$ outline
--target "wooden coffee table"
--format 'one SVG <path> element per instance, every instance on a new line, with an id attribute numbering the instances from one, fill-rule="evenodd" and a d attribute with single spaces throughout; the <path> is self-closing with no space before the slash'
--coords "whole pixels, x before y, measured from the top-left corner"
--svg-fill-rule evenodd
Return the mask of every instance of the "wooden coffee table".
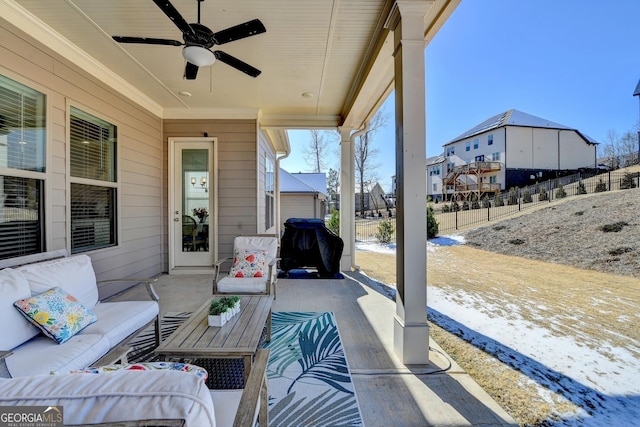
<path id="1" fill-rule="evenodd" d="M 243 295 L 240 302 L 241 311 L 221 327 L 209 327 L 207 319 L 208 311 L 212 299 L 209 299 L 172 333 L 170 337 L 161 343 L 154 351 L 163 360 L 170 358 L 190 359 L 195 358 L 215 359 L 224 358 L 244 358 L 244 379 L 246 383 L 251 367 L 265 324 L 267 328 L 266 341 L 269 342 L 271 338 L 271 307 L 273 300 L 273 295 Z M 222 295 L 214 295 L 214 299 Z"/>

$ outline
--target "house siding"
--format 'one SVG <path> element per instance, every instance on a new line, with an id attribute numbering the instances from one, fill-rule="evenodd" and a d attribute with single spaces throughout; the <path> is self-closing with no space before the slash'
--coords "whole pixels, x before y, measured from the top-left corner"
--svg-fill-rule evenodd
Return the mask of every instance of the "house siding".
<path id="1" fill-rule="evenodd" d="M 234 236 L 245 234 L 254 234 L 258 232 L 258 176 L 257 172 L 258 158 L 257 121 L 252 119 L 205 119 L 199 120 L 165 119 L 163 123 L 163 179 L 162 188 L 168 188 L 169 177 L 168 170 L 168 138 L 189 137 L 201 137 L 206 134 L 217 139 L 218 169 L 218 195 L 217 199 L 218 219 L 218 254 L 220 258 L 232 256 Z M 162 237 L 165 247 L 163 254 L 164 270 L 168 270 L 168 243 L 167 227 L 163 227 Z M 164 192 L 162 204 L 163 223 L 168 224 L 168 195 Z"/>
<path id="2" fill-rule="evenodd" d="M 118 209 L 117 215 L 118 245 L 85 253 L 91 257 L 98 280 L 128 277 L 151 277 L 162 272 L 161 248 L 162 244 L 162 193 L 161 189 L 162 175 L 161 119 L 130 101 L 76 66 L 40 44 L 23 38 L 14 28 L 0 23 L 0 73 L 47 95 L 46 175 L 45 180 L 45 250 L 70 249 L 68 231 L 70 227 L 68 215 L 69 189 L 67 149 L 68 119 L 67 111 L 70 106 L 77 107 L 116 125 L 118 134 L 117 151 Z M 100 287 L 100 299 L 121 291 L 127 284 Z"/>
<path id="3" fill-rule="evenodd" d="M 281 193 L 280 198 L 280 216 L 281 230 L 284 230 L 284 224 L 288 218 L 313 218 L 324 219 L 324 213 L 322 212 L 321 203 L 316 194 L 308 193 L 297 194 L 291 193 Z"/>

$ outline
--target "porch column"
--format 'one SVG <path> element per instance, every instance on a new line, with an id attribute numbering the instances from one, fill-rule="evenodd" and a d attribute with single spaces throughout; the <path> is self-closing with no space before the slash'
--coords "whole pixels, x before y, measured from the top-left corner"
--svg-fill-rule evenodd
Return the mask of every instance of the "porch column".
<path id="1" fill-rule="evenodd" d="M 354 262 L 355 240 L 355 212 L 354 208 L 355 202 L 355 176 L 354 171 L 355 165 L 355 158 L 353 144 L 351 140 L 351 129 L 339 127 L 340 139 L 340 232 L 340 236 L 344 242 L 344 246 L 340 266 L 340 270 L 349 272 Z"/>
<path id="2" fill-rule="evenodd" d="M 397 250 L 397 283 L 396 312 L 394 324 L 394 350 L 404 364 L 425 364 L 429 362 L 428 346 L 429 336 L 426 312 L 426 176 L 425 71 L 424 15 L 434 1 L 422 0 L 396 0 L 385 26 L 394 33 L 395 102 L 396 136 L 397 221 L 396 226 Z"/>

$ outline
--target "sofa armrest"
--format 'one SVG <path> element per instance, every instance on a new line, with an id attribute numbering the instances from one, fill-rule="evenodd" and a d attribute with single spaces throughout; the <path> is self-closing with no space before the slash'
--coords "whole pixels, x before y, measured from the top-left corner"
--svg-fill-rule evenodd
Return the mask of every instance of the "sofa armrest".
<path id="1" fill-rule="evenodd" d="M 144 284 L 147 291 L 151 299 L 157 302 L 160 301 L 159 297 L 152 284 L 158 280 L 155 278 L 152 279 L 148 278 L 128 278 L 124 279 L 113 279 L 97 281 L 98 285 L 102 284 L 111 283 L 116 283 L 120 282 L 125 283 L 140 283 Z"/>
<path id="2" fill-rule="evenodd" d="M 269 349 L 261 349 L 256 352 L 254 361 L 241 398 L 234 422 L 234 427 L 239 427 L 255 425 L 255 417 L 257 413 L 260 426 L 268 426 L 268 396 L 266 372 L 269 356 Z"/>

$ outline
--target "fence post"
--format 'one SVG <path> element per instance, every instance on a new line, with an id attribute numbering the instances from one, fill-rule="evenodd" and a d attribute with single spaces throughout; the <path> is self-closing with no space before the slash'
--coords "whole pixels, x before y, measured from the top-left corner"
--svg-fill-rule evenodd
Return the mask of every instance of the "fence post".
<path id="1" fill-rule="evenodd" d="M 611 191 L 611 171 L 608 171 L 608 191 Z"/>
<path id="2" fill-rule="evenodd" d="M 455 213 L 455 229 L 458 230 L 458 210 L 456 210 Z"/>
<path id="3" fill-rule="evenodd" d="M 487 208 L 487 222 L 491 221 L 490 220 L 490 203 L 489 206 Z"/>

